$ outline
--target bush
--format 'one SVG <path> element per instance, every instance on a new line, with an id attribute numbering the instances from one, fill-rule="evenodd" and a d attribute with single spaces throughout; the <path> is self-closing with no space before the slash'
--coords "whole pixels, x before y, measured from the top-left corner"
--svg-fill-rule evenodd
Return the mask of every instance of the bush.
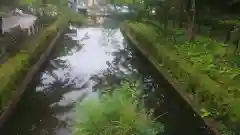
<path id="1" fill-rule="evenodd" d="M 86 18 L 82 15 L 76 12 L 75 13 L 72 9 L 66 8 L 61 9 L 63 10 L 63 14 L 66 16 L 69 21 L 70 22 L 77 25 L 81 25 L 85 23 L 86 22 Z"/>
<path id="2" fill-rule="evenodd" d="M 240 23 L 239 19 L 237 19 L 233 18 L 232 20 L 224 18 L 213 18 L 207 17 L 205 18 L 201 18 L 200 20 L 200 18 L 197 20 L 199 24 L 209 26 L 215 29 L 226 30 L 228 30 L 234 27 L 235 26 L 239 26 L 240 24 Z"/>
<path id="3" fill-rule="evenodd" d="M 0 107 L 0 113 L 4 106 L 5 106 L 9 103 L 12 97 L 11 98 L 11 93 L 17 89 L 17 87 L 21 82 L 29 68 L 38 60 L 40 56 L 45 50 L 51 41 L 56 35 L 59 30 L 64 30 L 62 29 L 67 28 L 67 21 L 65 17 L 66 16 L 60 16 L 54 23 L 42 31 L 35 37 L 30 40 L 28 40 L 24 43 L 26 47 L 24 48 L 13 57 L 9 58 L 9 60 L 5 63 L 0 66 L 0 98 L 1 102 Z"/>
<path id="4" fill-rule="evenodd" d="M 130 22 L 125 25 L 126 30 L 131 33 L 132 37 L 140 43 L 140 48 L 147 51 L 151 58 L 159 63 L 154 65 L 163 67 L 169 71 L 172 75 L 183 87 L 187 92 L 193 96 L 195 101 L 197 101 L 200 106 L 200 110 L 207 110 L 203 112 L 203 117 L 209 116 L 214 118 L 219 119 L 230 127 L 234 128 L 239 126 L 240 120 L 240 109 L 238 105 L 240 104 L 240 100 L 239 94 L 240 88 L 238 83 L 236 83 L 240 81 L 238 79 L 239 69 L 231 65 L 230 61 L 225 58 L 227 51 L 226 47 L 223 46 L 222 43 L 214 41 L 210 39 L 202 37 L 198 37 L 196 42 L 174 42 L 167 37 L 164 37 L 154 26 L 144 23 Z M 174 34 L 174 30 L 170 31 Z"/>
<path id="5" fill-rule="evenodd" d="M 140 90 L 138 86 L 134 83 L 130 82 L 124 82 L 118 87 L 114 88 L 112 93 L 104 93 L 99 99 L 95 99 L 91 98 L 86 100 L 81 103 L 77 104 L 76 122 L 73 131 L 73 135 L 156 135 L 161 131 L 163 131 L 163 126 L 157 123 L 152 119 L 151 115 L 147 113 L 147 112 L 139 102 L 139 94 Z"/>
<path id="6" fill-rule="evenodd" d="M 0 114 L 4 106 L 8 105 L 8 104 L 11 99 L 11 94 L 17 87 L 21 82 L 29 68 L 38 60 L 40 56 L 45 50 L 54 37 L 56 36 L 59 31 L 63 31 L 67 28 L 69 19 L 70 20 L 75 20 L 78 24 L 82 24 L 84 23 L 84 19 L 81 15 L 73 14 L 72 12 L 68 12 L 68 13 L 61 14 L 56 20 L 56 21 L 49 26 L 43 30 L 36 36 L 31 39 L 26 41 L 23 43 L 25 48 L 21 49 L 15 56 L 11 58 L 5 63 L 1 65 L 0 66 Z M 77 18 L 79 19 L 74 19 Z"/>

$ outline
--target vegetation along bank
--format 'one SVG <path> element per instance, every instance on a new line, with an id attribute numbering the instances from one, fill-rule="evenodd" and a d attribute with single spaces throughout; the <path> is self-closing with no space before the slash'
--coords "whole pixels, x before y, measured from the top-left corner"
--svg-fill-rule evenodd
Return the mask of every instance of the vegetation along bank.
<path id="1" fill-rule="evenodd" d="M 8 59 L 9 60 L 0 66 L 0 127 L 14 107 L 20 98 L 22 93 L 24 92 L 27 86 L 31 81 L 34 76 L 38 71 L 43 63 L 47 60 L 47 57 L 50 53 L 53 48 L 55 42 L 58 37 L 65 31 L 68 26 L 68 22 L 70 21 L 74 23 L 80 24 L 84 24 L 84 18 L 78 14 L 68 12 L 64 12 L 64 14 L 59 15 L 55 22 L 45 28 L 37 35 L 31 39 L 27 40 L 23 43 L 25 47 L 20 50 L 16 55 Z"/>
<path id="2" fill-rule="evenodd" d="M 91 99 L 87 99 L 80 103 L 80 101 L 76 106 L 76 118 L 73 130 L 73 135 L 158 135 L 162 133 L 164 128 L 162 124 L 155 121 L 152 116 L 150 112 L 146 111 L 142 101 L 140 100 L 142 89 L 141 85 L 135 81 L 131 81 L 122 81 L 121 85 L 110 88 L 106 88 L 100 98 Z"/>
<path id="3" fill-rule="evenodd" d="M 197 36 L 194 41 L 188 41 L 184 39 L 186 31 L 182 29 L 176 29 L 172 28 L 170 29 L 172 36 L 164 36 L 162 29 L 163 29 L 162 25 L 157 23 L 154 25 L 145 22 L 127 21 L 122 26 L 122 31 L 126 34 L 133 40 L 137 41 L 137 47 L 145 51 L 145 54 L 155 66 L 165 69 L 171 77 L 170 78 L 176 82 L 181 87 L 180 91 L 185 93 L 191 100 L 191 102 L 197 103 L 197 107 L 203 118 L 213 118 L 219 123 L 215 125 L 221 129 L 221 134 L 227 134 L 231 135 L 239 131 L 240 114 L 240 110 L 239 106 L 240 102 L 239 90 L 240 88 L 238 75 L 240 70 L 232 64 L 231 57 L 228 57 L 228 48 L 222 42 L 218 42 L 207 37 Z M 230 131 L 225 129 L 232 129 Z"/>

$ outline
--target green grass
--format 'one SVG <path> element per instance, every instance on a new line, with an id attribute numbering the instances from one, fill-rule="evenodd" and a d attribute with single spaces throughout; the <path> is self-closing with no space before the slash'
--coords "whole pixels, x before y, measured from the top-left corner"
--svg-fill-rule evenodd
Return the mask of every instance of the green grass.
<path id="1" fill-rule="evenodd" d="M 23 43 L 24 48 L 21 49 L 20 52 L 16 53 L 16 55 L 8 59 L 8 61 L 1 65 L 0 66 L 0 101 L 1 99 L 0 106 L 0 113 L 4 107 L 8 105 L 12 99 L 12 92 L 15 91 L 22 80 L 25 76 L 30 67 L 38 60 L 40 56 L 45 50 L 48 46 L 52 39 L 57 35 L 58 31 L 62 31 L 66 29 L 68 25 L 68 20 L 72 19 L 73 18 L 68 16 L 64 14 L 60 16 L 59 16 L 57 20 L 48 27 L 44 29 L 37 35 L 29 40 L 28 40 Z"/>
<path id="2" fill-rule="evenodd" d="M 44 51 L 47 47 L 52 38 L 56 35 L 58 27 L 62 27 L 59 22 L 62 21 L 60 17 L 57 21 L 47 28 L 40 32 L 38 36 L 31 38 L 33 39 L 28 40 L 23 43 L 25 47 L 20 50 L 15 56 L 8 59 L 5 63 L 0 66 L 0 97 L 1 101 L 0 110 L 3 109 L 4 106 L 8 105 L 8 104 L 12 97 L 12 92 L 16 90 L 18 85 L 20 84 L 26 73 L 29 69 L 39 58 L 39 57 Z"/>
<path id="3" fill-rule="evenodd" d="M 166 37 L 163 36 L 162 32 L 158 30 L 155 26 L 149 24 L 136 22 L 128 22 L 125 26 L 134 39 L 141 43 L 140 47 L 145 50 L 158 62 L 159 66 L 162 66 L 170 72 L 173 78 L 177 80 L 188 94 L 192 95 L 195 101 L 199 104 L 200 110 L 203 110 L 203 117 L 210 117 L 215 118 L 226 124 L 228 127 L 235 128 L 239 126 L 240 118 L 240 106 L 239 108 L 240 101 L 239 90 L 240 92 L 239 79 L 240 69 L 233 64 L 229 57 L 227 47 L 221 43 L 205 37 L 199 36 L 197 37 L 195 42 L 190 42 L 186 41 L 186 35 L 185 31 L 176 29 L 170 29 L 170 34 Z M 176 41 L 172 40 L 172 36 L 175 36 Z"/>
<path id="4" fill-rule="evenodd" d="M 135 83 L 129 82 L 124 82 L 119 86 L 111 89 L 111 93 L 109 92 L 105 93 L 98 99 L 88 99 L 81 103 L 78 103 L 76 107 L 76 119 L 73 131 L 73 135 L 157 135 L 158 132 L 163 131 L 163 125 L 159 124 L 152 118 L 151 113 L 147 112 L 139 101 L 140 94 L 141 90 Z"/>

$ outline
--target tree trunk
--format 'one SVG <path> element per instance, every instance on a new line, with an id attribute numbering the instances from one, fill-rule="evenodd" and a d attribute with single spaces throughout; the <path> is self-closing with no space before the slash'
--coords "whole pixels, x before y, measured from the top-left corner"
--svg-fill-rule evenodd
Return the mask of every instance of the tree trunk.
<path id="1" fill-rule="evenodd" d="M 194 41 L 195 33 L 195 0 L 189 0 L 190 3 L 191 1 L 191 7 L 188 13 L 188 40 L 192 41 L 193 39 Z"/>
<path id="2" fill-rule="evenodd" d="M 179 0 L 178 6 L 179 12 L 179 17 L 178 15 L 179 19 L 179 27 L 182 28 L 183 27 L 184 15 L 184 0 Z"/>
<path id="3" fill-rule="evenodd" d="M 0 17 L 0 37 L 3 33 L 3 26 L 2 25 L 3 21 L 3 17 L 1 15 Z"/>
<path id="4" fill-rule="evenodd" d="M 163 10 L 164 18 L 163 22 L 164 26 L 164 35 L 167 36 L 168 30 L 168 20 L 169 22 L 168 17 L 170 8 L 169 7 L 169 3 L 166 2 L 164 6 L 164 10 L 163 8 L 164 12 Z"/>

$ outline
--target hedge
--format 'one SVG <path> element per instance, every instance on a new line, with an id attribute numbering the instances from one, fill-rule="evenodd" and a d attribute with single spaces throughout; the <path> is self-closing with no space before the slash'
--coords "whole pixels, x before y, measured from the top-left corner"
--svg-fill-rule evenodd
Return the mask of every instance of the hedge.
<path id="1" fill-rule="evenodd" d="M 68 21 L 72 20 L 73 18 L 76 20 L 73 16 L 68 16 L 68 14 L 64 14 L 60 16 L 59 16 L 57 20 L 52 24 L 39 33 L 40 34 L 31 39 L 25 42 L 24 43 L 26 47 L 20 50 L 15 56 L 8 59 L 8 61 L 0 66 L 0 98 L 1 102 L 0 107 L 0 114 L 6 105 L 7 106 L 11 99 L 12 93 L 16 90 L 18 85 L 19 85 L 26 74 L 29 68 L 38 60 L 40 56 L 45 50 L 51 41 L 57 34 L 60 31 L 64 30 L 68 25 Z M 83 20 L 78 19 L 80 20 L 77 21 L 79 24 L 84 22 L 83 18 L 79 15 L 74 17 L 79 17 Z"/>
<path id="2" fill-rule="evenodd" d="M 227 54 L 227 49 L 222 43 L 203 37 L 198 37 L 197 42 L 181 42 L 175 46 L 174 42 L 163 36 L 158 30 L 155 26 L 149 24 L 136 22 L 127 22 L 123 27 L 127 29 L 133 38 L 139 42 L 141 47 L 149 53 L 159 64 L 159 66 L 162 66 L 171 72 L 172 75 L 186 91 L 188 93 L 192 95 L 194 100 L 200 105 L 200 110 L 207 110 L 203 112 L 203 116 L 207 116 L 219 119 L 229 127 L 234 128 L 239 127 L 240 119 L 240 96 L 239 94 L 240 88 L 238 83 L 239 81 L 238 75 L 240 72 L 239 68 L 233 66 L 225 57 Z M 171 32 L 182 32 L 175 29 Z"/>

